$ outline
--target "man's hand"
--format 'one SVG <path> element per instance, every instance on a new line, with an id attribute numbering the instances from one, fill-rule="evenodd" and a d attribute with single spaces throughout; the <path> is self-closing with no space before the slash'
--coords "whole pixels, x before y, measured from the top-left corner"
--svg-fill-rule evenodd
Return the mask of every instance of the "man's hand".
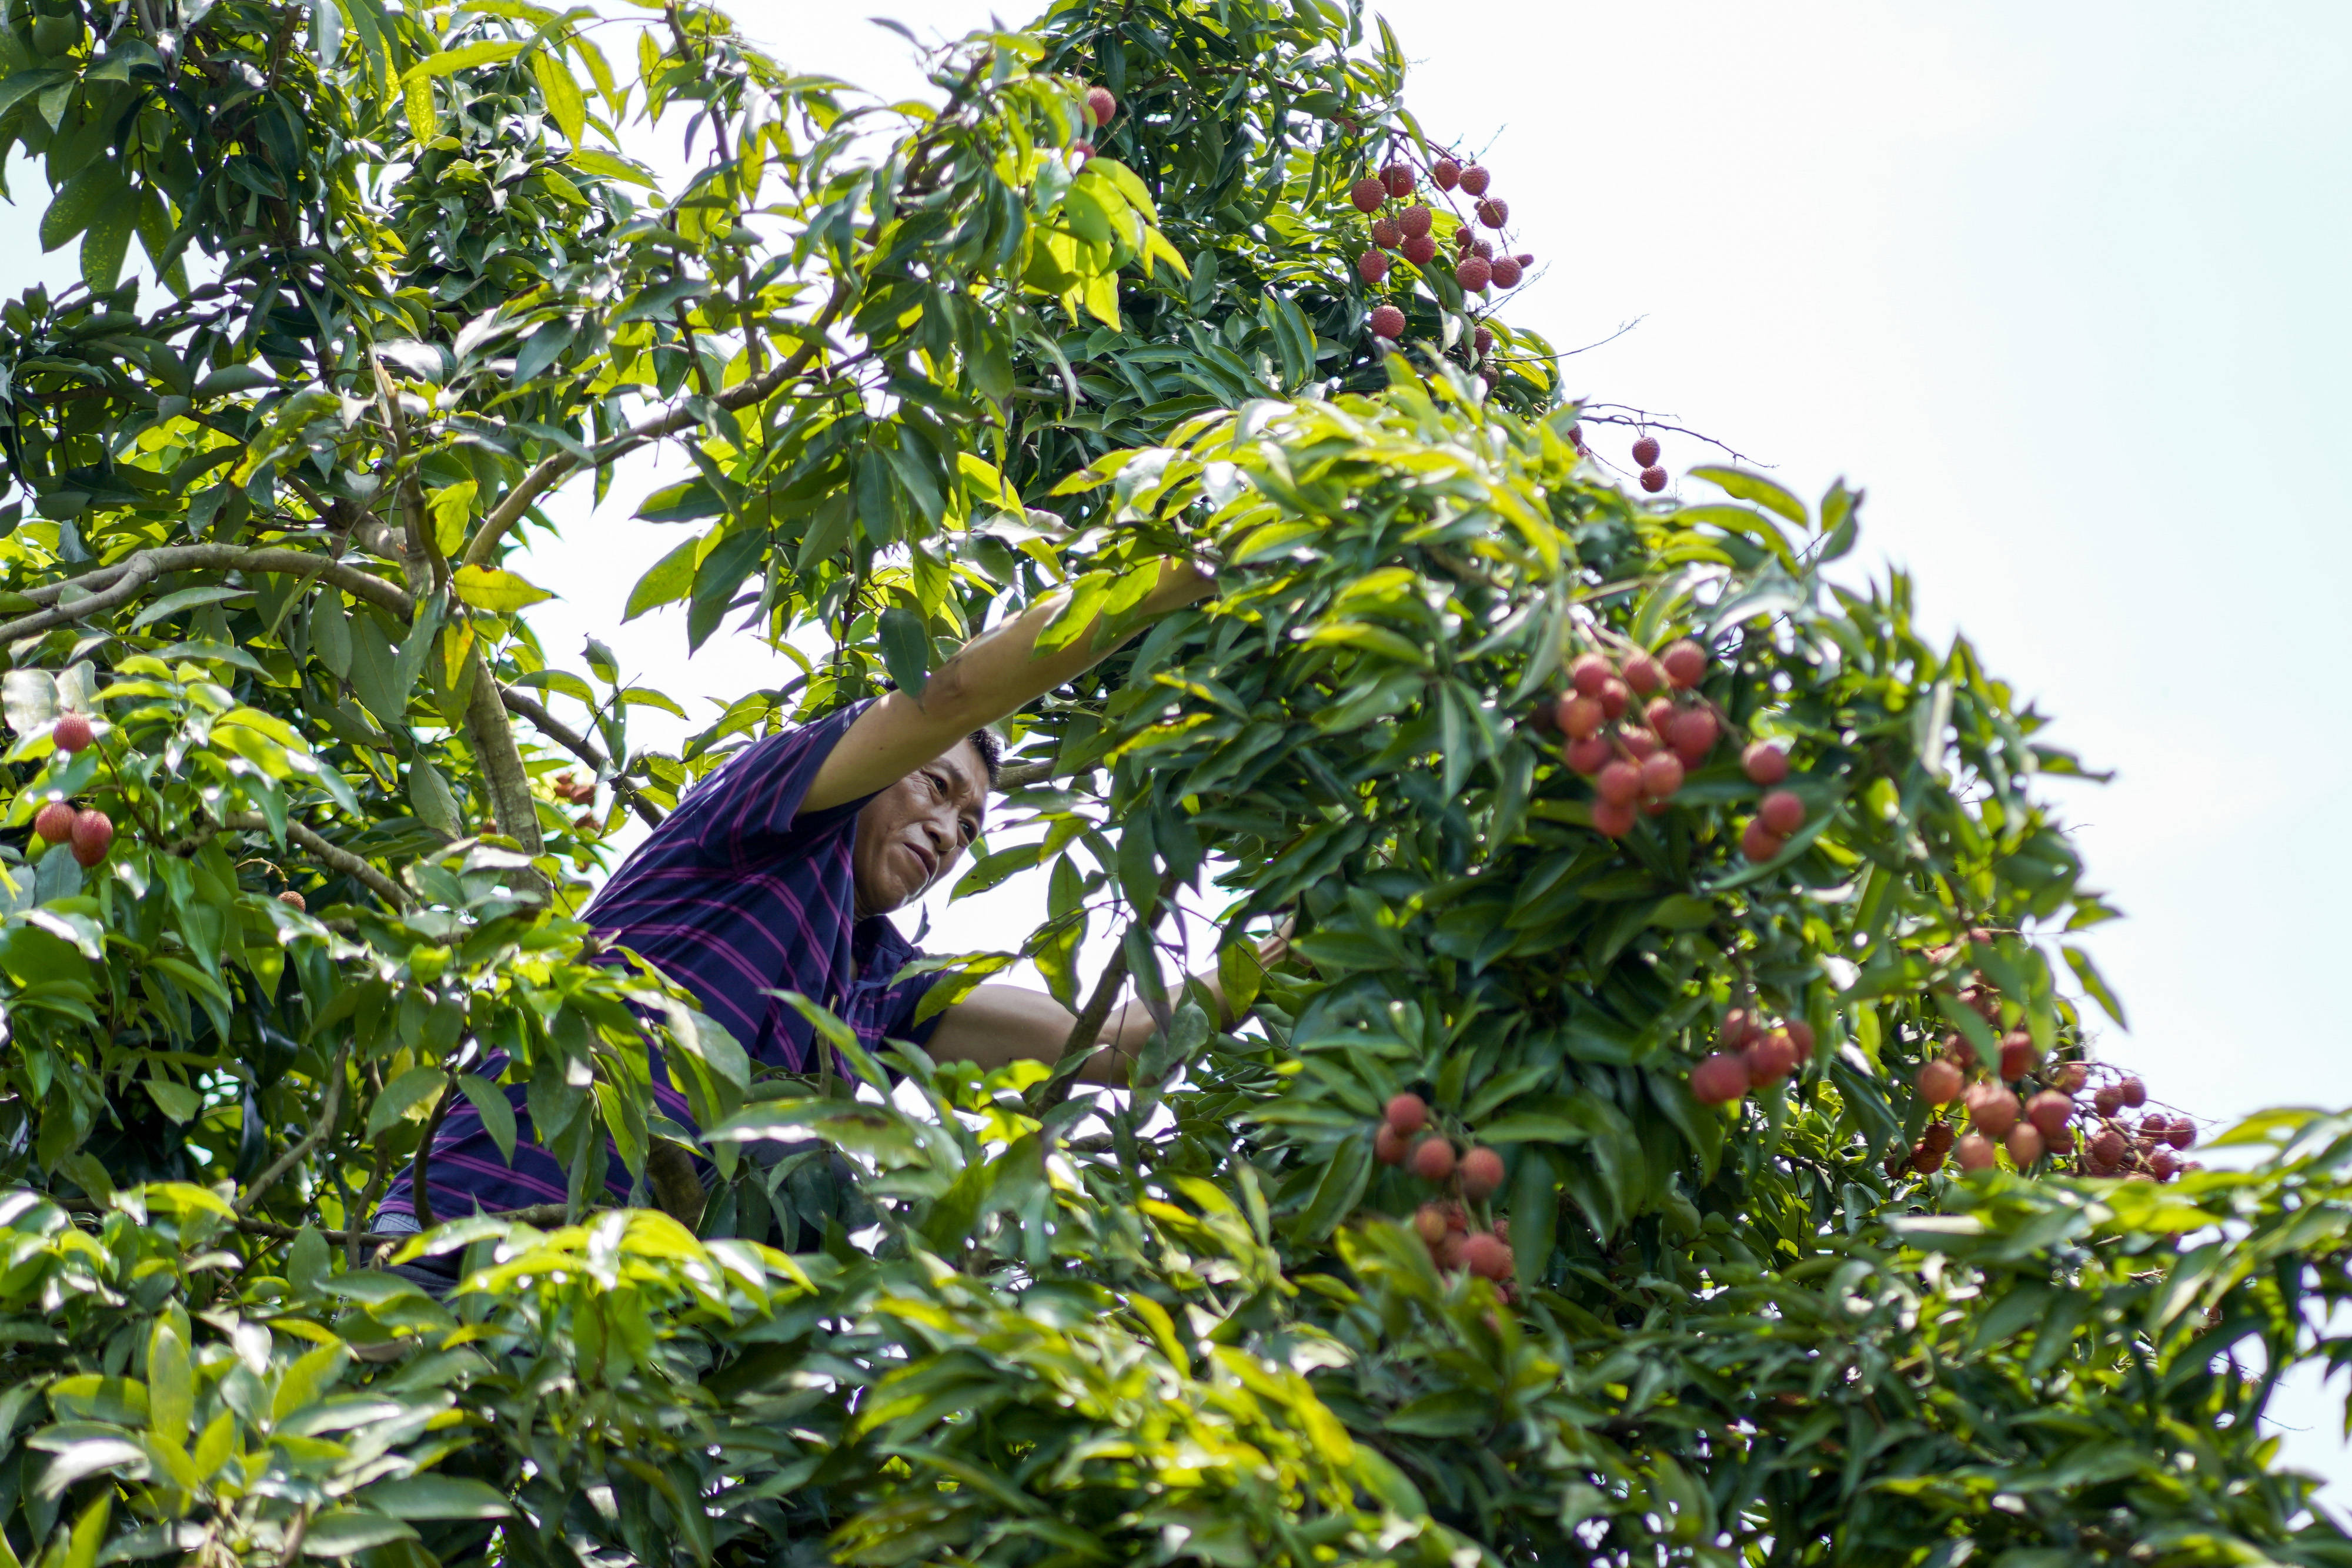
<path id="1" fill-rule="evenodd" d="M 820 768 L 801 809 L 809 812 L 874 794 L 952 748 L 967 736 L 1010 715 L 1027 703 L 1102 661 L 1118 644 L 1097 645 L 1103 623 L 1098 617 L 1073 640 L 1048 654 L 1036 652 L 1037 638 L 1067 600 L 1057 592 L 1012 620 L 979 635 L 932 673 L 920 696 L 893 691 L 859 716 Z M 1139 606 L 1147 620 L 1167 613 L 1215 592 L 1215 580 L 1189 559 L 1163 559 L 1160 582 Z"/>

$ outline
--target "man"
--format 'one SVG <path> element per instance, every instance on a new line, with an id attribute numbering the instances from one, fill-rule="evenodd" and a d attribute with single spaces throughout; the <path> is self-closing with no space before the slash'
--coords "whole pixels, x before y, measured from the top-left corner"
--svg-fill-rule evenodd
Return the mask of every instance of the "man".
<path id="1" fill-rule="evenodd" d="M 898 691 L 753 744 L 694 789 L 593 900 L 585 918 L 610 945 L 635 951 L 684 988 L 762 1064 L 793 1071 L 815 1071 L 818 1047 L 807 1020 L 772 992 L 788 989 L 825 1003 L 870 1051 L 887 1038 L 915 1041 L 938 1061 L 968 1061 L 989 1070 L 1016 1060 L 1057 1061 L 1076 1019 L 1051 997 L 1013 986 L 983 985 L 924 1024 L 914 1012 L 936 976 L 896 979 L 917 952 L 885 917 L 947 877 L 981 829 L 998 751 L 988 727 L 1105 658 L 1116 644 L 1096 646 L 1100 622 L 1055 653 L 1038 653 L 1035 640 L 1063 602 L 1058 594 L 972 641 L 932 674 L 919 697 Z M 523 1090 L 509 1089 L 519 1131 L 509 1166 L 469 1103 L 455 1106 L 441 1125 L 429 1163 L 431 1213 L 436 1219 L 564 1201 L 568 1185 L 562 1163 L 534 1142 Z M 1154 1028 L 1149 1011 L 1131 1004 L 1111 1020 L 1083 1078 L 1118 1083 Z M 1154 618 L 1214 592 L 1214 582 L 1188 562 L 1168 561 L 1142 609 Z M 378 1231 L 409 1231 L 419 1222 L 407 1173 L 394 1183 L 375 1219 Z M 654 1094 L 664 1115 L 691 1126 L 686 1101 L 656 1071 Z M 615 1161 L 607 1193 L 625 1201 L 628 1176 Z"/>

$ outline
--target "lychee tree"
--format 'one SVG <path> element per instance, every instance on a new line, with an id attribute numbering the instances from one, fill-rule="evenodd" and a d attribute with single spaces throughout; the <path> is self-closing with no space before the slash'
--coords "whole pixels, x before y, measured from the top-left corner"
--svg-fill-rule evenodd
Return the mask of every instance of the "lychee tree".
<path id="1" fill-rule="evenodd" d="M 2041 790 L 2075 765 L 1968 645 L 1918 635 L 1906 582 L 1852 572 L 1859 496 L 1805 500 L 1740 467 L 1667 472 L 1658 440 L 1562 401 L 1549 346 L 1498 312 L 1537 259 L 1513 249 L 1507 180 L 1411 119 L 1395 41 L 1328 0 L 1086 0 L 929 55 L 935 107 L 889 106 L 764 57 L 716 12 L 672 6 L 627 24 L 507 0 L 448 7 L 16 0 L 1 39 L 0 137 L 32 161 L 44 244 L 79 246 L 84 285 L 0 308 L 8 819 L 0 936 L 0 1564 L 119 1562 L 1360 1562 L 2346 1563 L 2352 1549 L 2260 1425 L 2282 1375 L 2340 1360 L 2352 1123 L 2284 1112 L 2234 1130 L 2252 1169 L 2194 1169 L 2198 1125 L 2095 1052 L 2078 998 L 2117 1009 L 2071 934 L 2107 917 Z M 961 891 L 1042 872 L 1048 920 L 1014 950 L 957 957 L 938 998 L 1026 956 L 1089 1028 L 1132 986 L 1161 1019 L 1146 1088 L 1106 1101 L 1046 1068 L 940 1068 L 909 1046 L 873 1060 L 817 1009 L 850 1073 L 776 1075 L 577 918 L 621 821 L 657 822 L 687 786 L 753 736 L 927 670 L 1010 608 L 1064 594 L 1054 638 L 1123 622 L 1171 550 L 1213 562 L 1223 587 L 1017 718 L 1005 833 Z M 678 605 L 696 645 L 731 624 L 796 654 L 800 678 L 735 700 L 673 755 L 632 737 L 632 707 L 673 707 L 591 642 L 576 669 L 537 641 L 518 545 L 555 533 L 546 499 L 658 443 L 692 466 L 618 528 L 678 530 L 628 609 Z M 375 1201 L 462 1095 L 501 1126 L 494 1054 L 574 1181 L 562 1211 L 452 1218 L 413 1243 L 368 1231 Z M 1187 936 L 1253 1018 L 1232 1033 L 1165 976 Z M 377 1266 L 423 1249 L 463 1253 L 467 1283 L 444 1304 Z M 622 134 L 685 136 L 693 173 L 672 190 L 625 154 Z M 699 1126 L 655 1114 L 647 1047 L 662 1049 Z M 681 1145 L 722 1171 L 707 1200 L 659 1179 Z M 1254 937 L 1282 919 L 1292 956 L 1262 969 Z M 614 1156 L 640 1206 L 601 1204 Z"/>

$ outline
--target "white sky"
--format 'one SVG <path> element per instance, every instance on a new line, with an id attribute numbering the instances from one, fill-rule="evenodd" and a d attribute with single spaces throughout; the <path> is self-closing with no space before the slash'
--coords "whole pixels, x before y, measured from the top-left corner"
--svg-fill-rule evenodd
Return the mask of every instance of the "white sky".
<path id="1" fill-rule="evenodd" d="M 1568 364 L 1570 391 L 1664 413 L 1752 455 L 1808 496 L 1841 474 L 1868 489 L 1862 564 L 1913 568 L 1927 627 L 1965 626 L 1993 667 L 2059 719 L 2052 737 L 2120 776 L 2072 805 L 2094 877 L 2130 915 L 2093 941 L 2136 1026 L 2102 1049 L 2143 1071 L 2158 1097 L 2220 1122 L 2271 1103 L 2352 1103 L 2333 967 L 2347 874 L 2346 703 L 2331 670 L 2351 571 L 2351 293 L 2346 290 L 2352 9 L 2284 0 L 2252 8 L 2156 0 L 1909 6 L 1822 1 L 1767 8 L 1734 0 L 1484 6 L 1397 0 L 1382 7 L 1418 61 L 1408 99 L 1428 131 L 1481 149 L 1541 271 L 1510 311 L 1566 348 L 1639 329 Z M 629 585 L 680 533 L 628 521 L 622 504 L 522 568 L 565 600 L 541 624 L 559 656 L 593 629 L 668 691 L 724 695 L 774 679 L 761 650 L 715 643 L 689 665 L 674 616 L 614 630 Z M 903 93 L 918 88 L 902 44 L 854 8 L 742 4 L 744 24 L 791 64 Z M 2301 1389 L 2279 1410 L 2292 1458 L 2347 1480 L 2340 1385 L 2325 1400 Z M 988 947 L 1025 925 L 1039 894 L 1012 887 L 934 919 L 936 948 Z M 71 276 L 70 254 L 37 256 L 29 209 L 0 232 L 0 280 Z M 962 0 L 900 0 L 876 6 L 927 35 L 982 25 L 986 8 Z M 1708 456 L 1696 443 L 1668 437 L 1665 462 L 1676 471 Z"/>

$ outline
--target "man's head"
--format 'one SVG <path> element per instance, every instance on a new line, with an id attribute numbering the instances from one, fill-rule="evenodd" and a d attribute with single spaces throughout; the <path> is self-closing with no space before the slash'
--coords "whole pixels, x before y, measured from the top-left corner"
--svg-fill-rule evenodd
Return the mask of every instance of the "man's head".
<path id="1" fill-rule="evenodd" d="M 860 918 L 904 907 L 949 873 L 982 828 L 987 798 L 999 770 L 1001 746 L 993 733 L 982 729 L 873 797 L 858 812 L 853 853 L 856 913 Z"/>

